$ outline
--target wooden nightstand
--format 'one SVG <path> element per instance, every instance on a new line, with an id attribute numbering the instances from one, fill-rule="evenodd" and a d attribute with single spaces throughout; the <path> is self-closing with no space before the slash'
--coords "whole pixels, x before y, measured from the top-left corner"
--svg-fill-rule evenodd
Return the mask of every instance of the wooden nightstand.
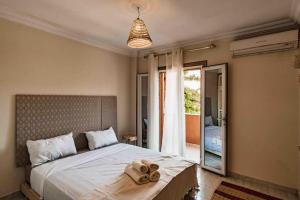
<path id="1" fill-rule="evenodd" d="M 137 136 L 132 134 L 125 134 L 127 135 L 123 135 L 122 138 L 125 142 L 127 144 L 132 144 L 136 145 L 137 141 Z"/>

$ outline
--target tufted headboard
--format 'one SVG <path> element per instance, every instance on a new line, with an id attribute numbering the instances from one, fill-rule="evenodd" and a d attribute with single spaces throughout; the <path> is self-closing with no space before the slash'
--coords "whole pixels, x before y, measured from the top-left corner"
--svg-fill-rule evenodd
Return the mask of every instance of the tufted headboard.
<path id="1" fill-rule="evenodd" d="M 106 129 L 112 126 L 117 134 L 117 100 L 116 96 L 84 96 L 62 95 L 16 95 L 16 163 L 17 167 L 25 166 L 25 165 L 30 164 L 28 151 L 26 145 L 26 140 L 35 140 L 49 138 L 73 132 L 75 144 L 78 150 L 88 148 L 87 141 L 84 132 L 91 130 L 101 130 Z"/>

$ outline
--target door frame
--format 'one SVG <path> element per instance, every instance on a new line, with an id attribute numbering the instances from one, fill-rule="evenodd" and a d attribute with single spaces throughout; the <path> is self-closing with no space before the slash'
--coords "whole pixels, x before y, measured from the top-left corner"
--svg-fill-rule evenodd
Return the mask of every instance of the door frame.
<path id="1" fill-rule="evenodd" d="M 202 60 L 204 61 L 199 61 L 187 63 L 185 63 L 184 62 L 183 71 L 194 70 L 199 70 L 201 75 L 202 68 L 207 67 L 207 60 Z M 163 67 L 159 67 L 159 73 L 164 73 L 166 72 L 166 68 L 164 65 Z M 160 126 L 160 136 L 161 140 L 160 141 L 160 145 L 159 149 L 161 149 L 162 139 L 163 130 L 161 130 L 161 123 Z M 162 115 L 161 117 L 162 109 L 160 105 L 160 117 L 160 122 L 164 120 L 161 119 Z M 199 150 L 200 152 L 200 163 L 201 161 L 201 146 Z M 201 123 L 201 112 L 200 115 L 200 119 L 199 123 Z M 201 99 L 200 102 L 200 109 L 202 105 L 201 104 Z M 201 87 L 201 79 L 200 81 L 200 89 Z M 199 133 L 200 135 L 200 140 L 201 138 L 201 133 Z M 201 131 L 201 126 L 200 129 Z M 201 140 L 200 143 L 201 145 Z M 161 81 L 160 79 L 159 81 Z M 201 91 L 201 89 L 199 90 Z M 201 96 L 201 92 L 200 93 Z"/>
<path id="2" fill-rule="evenodd" d="M 201 73 L 201 139 L 201 167 L 224 176 L 226 176 L 227 172 L 227 118 L 228 102 L 227 98 L 228 88 L 228 63 L 222 63 L 220 64 L 210 65 L 202 68 Z M 220 69 L 221 66 L 221 68 L 225 78 L 222 79 L 222 86 L 224 91 L 222 94 L 222 103 L 223 107 L 222 120 L 222 159 L 222 169 L 220 170 L 205 165 L 204 161 L 204 157 L 205 149 L 204 151 L 205 139 L 204 131 L 205 123 L 205 72 L 211 70 Z"/>

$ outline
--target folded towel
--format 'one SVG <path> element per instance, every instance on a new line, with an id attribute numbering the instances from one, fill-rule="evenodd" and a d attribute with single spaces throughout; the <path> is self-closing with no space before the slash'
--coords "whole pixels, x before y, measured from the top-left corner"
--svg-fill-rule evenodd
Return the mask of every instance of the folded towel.
<path id="1" fill-rule="evenodd" d="M 157 182 L 159 180 L 160 176 L 160 175 L 159 171 L 154 171 L 150 173 L 149 176 L 149 180 L 152 182 Z"/>
<path id="2" fill-rule="evenodd" d="M 147 165 L 143 164 L 141 161 L 133 161 L 132 164 L 133 168 L 137 170 L 142 173 L 147 173 L 148 172 L 148 168 Z"/>
<path id="3" fill-rule="evenodd" d="M 144 173 L 142 173 L 133 168 L 133 167 L 130 163 L 125 169 L 125 173 L 131 177 L 137 184 L 144 184 L 149 182 L 149 175 Z"/>
<path id="4" fill-rule="evenodd" d="M 149 169 L 149 171 L 150 173 L 159 169 L 159 165 L 150 161 L 146 160 L 142 160 L 141 162 L 146 165 Z"/>

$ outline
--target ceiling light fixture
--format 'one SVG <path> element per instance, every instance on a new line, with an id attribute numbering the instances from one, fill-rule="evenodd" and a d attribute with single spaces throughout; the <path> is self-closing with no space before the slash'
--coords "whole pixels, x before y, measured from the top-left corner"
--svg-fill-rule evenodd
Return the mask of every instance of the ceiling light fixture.
<path id="1" fill-rule="evenodd" d="M 137 7 L 138 12 L 138 16 L 137 19 L 135 19 L 131 28 L 127 42 L 127 45 L 132 48 L 144 48 L 148 47 L 152 45 L 152 40 L 149 34 L 145 24 L 144 21 L 139 18 L 140 16 L 140 9 L 141 8 Z"/>

